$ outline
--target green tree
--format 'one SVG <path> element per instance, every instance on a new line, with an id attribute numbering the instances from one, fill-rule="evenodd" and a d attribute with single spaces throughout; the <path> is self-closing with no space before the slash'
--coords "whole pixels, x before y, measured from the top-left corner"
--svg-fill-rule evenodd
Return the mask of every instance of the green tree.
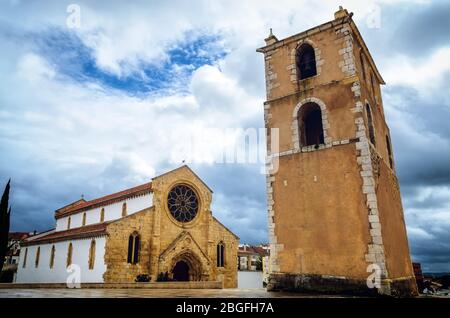
<path id="1" fill-rule="evenodd" d="M 9 206 L 9 199 L 10 183 L 10 179 L 6 186 L 0 202 L 0 274 L 5 260 L 6 254 L 9 248 L 8 245 L 8 237 L 10 225 L 10 217 L 11 209 Z"/>

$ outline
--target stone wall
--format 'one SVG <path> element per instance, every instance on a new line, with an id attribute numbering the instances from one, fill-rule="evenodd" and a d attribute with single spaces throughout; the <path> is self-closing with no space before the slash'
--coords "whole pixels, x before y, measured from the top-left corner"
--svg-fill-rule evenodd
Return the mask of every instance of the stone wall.
<path id="1" fill-rule="evenodd" d="M 150 274 L 150 248 L 151 236 L 154 219 L 154 208 L 149 208 L 123 218 L 108 225 L 107 230 L 108 236 L 105 248 L 105 262 L 107 269 L 104 275 L 104 283 L 123 283 L 134 282 L 137 275 L 142 274 Z M 140 236 L 141 245 L 140 243 L 139 261 L 136 265 L 127 263 L 128 247 L 129 236 L 136 231 Z M 156 278 L 154 275 L 151 278 L 154 282 Z"/>
<path id="2" fill-rule="evenodd" d="M 205 281 L 221 281 L 226 288 L 237 286 L 237 254 L 238 238 L 214 218 L 210 209 L 212 191 L 188 168 L 184 166 L 153 179 L 152 184 L 154 206 L 150 209 L 145 210 L 129 216 L 108 225 L 108 239 L 106 247 L 105 261 L 108 269 L 104 276 L 106 282 L 132 282 L 138 274 L 149 274 L 154 282 L 157 278 L 159 273 L 171 272 L 177 261 L 182 260 L 188 263 L 193 279 Z M 191 222 L 183 223 L 176 221 L 171 215 L 167 206 L 167 194 L 176 184 L 187 184 L 196 191 L 199 201 L 199 209 L 197 215 Z M 138 264 L 127 264 L 128 236 L 135 231 L 141 235 L 140 259 Z M 222 269 L 217 267 L 216 245 L 222 242 L 225 247 L 225 265 Z"/>
<path id="3" fill-rule="evenodd" d="M 366 285 L 369 265 L 377 264 L 381 270 L 382 287 L 378 289 L 378 293 L 398 295 L 412 295 L 415 291 L 410 282 L 412 273 L 400 196 L 394 170 L 390 168 L 386 140 L 389 136 L 389 130 L 384 118 L 380 87 L 383 82 L 355 24 L 346 10 L 339 10 L 335 16 L 335 20 L 279 41 L 272 34 L 266 41 L 267 46 L 258 50 L 265 55 L 267 100 L 264 105 L 265 128 L 279 128 L 279 153 L 271 151 L 269 144 L 272 138 L 268 129 L 268 163 L 267 192 L 272 273 L 269 289 L 287 289 L 338 292 L 339 287 L 372 293 Z M 324 144 L 304 147 L 299 144 L 297 113 L 306 102 L 313 102 L 320 106 L 324 133 Z M 295 49 L 305 42 L 312 46 L 316 54 L 317 75 L 303 80 L 296 79 Z M 365 103 L 371 104 L 376 143 L 372 145 L 368 138 L 368 116 L 365 109 Z M 365 70 L 367 77 L 363 80 L 359 56 L 361 52 L 366 58 Z M 272 171 L 274 157 L 279 161 L 279 168 Z M 378 180 L 380 170 L 383 176 Z"/>
<path id="4" fill-rule="evenodd" d="M 237 262 L 238 238 L 232 234 L 232 233 L 216 220 L 214 218 L 211 220 L 212 224 L 210 231 L 210 236 L 212 239 L 209 245 L 209 254 L 214 262 L 213 266 L 213 278 L 223 282 L 225 288 L 237 288 Z M 219 241 L 223 243 L 225 247 L 225 256 L 224 267 L 217 267 L 216 246 Z"/>

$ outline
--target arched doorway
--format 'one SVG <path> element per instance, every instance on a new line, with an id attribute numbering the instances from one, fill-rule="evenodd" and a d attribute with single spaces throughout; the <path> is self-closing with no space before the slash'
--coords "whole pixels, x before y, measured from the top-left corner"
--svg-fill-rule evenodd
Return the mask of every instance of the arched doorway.
<path id="1" fill-rule="evenodd" d="M 173 280 L 178 281 L 189 281 L 189 266 L 185 261 L 181 260 L 177 262 L 172 271 L 173 279 Z"/>
<path id="2" fill-rule="evenodd" d="M 183 252 L 172 258 L 170 269 L 170 279 L 177 281 L 201 281 L 203 276 L 203 267 L 201 261 L 192 251 L 188 250 Z"/>

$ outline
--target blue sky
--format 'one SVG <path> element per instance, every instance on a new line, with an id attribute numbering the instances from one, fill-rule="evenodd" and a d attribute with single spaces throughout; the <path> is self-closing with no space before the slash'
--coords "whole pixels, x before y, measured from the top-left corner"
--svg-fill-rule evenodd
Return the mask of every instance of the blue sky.
<path id="1" fill-rule="evenodd" d="M 331 19 L 339 4 L 354 12 L 354 18 L 387 84 L 383 89 L 384 108 L 391 132 L 413 259 L 422 262 L 426 271 L 450 271 L 450 124 L 449 76 L 450 70 L 449 3 L 444 1 L 279 1 L 275 3 L 254 1 L 134 1 L 126 5 L 118 1 L 75 1 L 81 8 L 81 28 L 71 29 L 66 26 L 68 0 L 32 2 L 12 0 L 2 2 L 0 13 L 0 79 L 0 183 L 11 177 L 13 181 L 13 208 L 12 229 L 19 231 L 44 230 L 54 226 L 53 211 L 83 195 L 89 199 L 148 181 L 154 176 L 180 165 L 185 157 L 177 151 L 188 142 L 188 132 L 215 129 L 263 127 L 263 102 L 265 98 L 263 59 L 254 49 L 263 45 L 270 26 L 280 39 Z M 190 165 L 214 190 L 213 213 L 245 242 L 256 243 L 267 241 L 265 179 L 258 164 L 210 164 L 208 155 L 219 153 L 223 146 L 219 141 L 203 144 L 195 155 L 201 162 Z M 369 23 L 374 11 L 380 9 L 380 24 L 375 27 Z"/>

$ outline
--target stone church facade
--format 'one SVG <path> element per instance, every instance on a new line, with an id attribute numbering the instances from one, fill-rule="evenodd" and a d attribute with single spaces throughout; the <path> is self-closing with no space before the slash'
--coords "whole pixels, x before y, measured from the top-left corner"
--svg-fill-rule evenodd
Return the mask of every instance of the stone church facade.
<path id="1" fill-rule="evenodd" d="M 186 165 L 154 178 L 148 183 L 94 200 L 86 201 L 82 199 L 55 211 L 56 225 L 55 229 L 29 239 L 24 245 L 18 268 L 17 283 L 65 283 L 68 276 L 67 268 L 72 264 L 79 265 L 81 283 L 133 283 L 138 275 L 149 275 L 152 282 L 160 278 L 178 281 L 221 281 L 225 288 L 237 288 L 237 257 L 238 237 L 218 221 L 211 213 L 212 190 Z"/>
<path id="2" fill-rule="evenodd" d="M 267 97 L 264 107 L 269 159 L 267 182 L 270 249 L 271 247 L 269 290 L 292 290 L 337 293 L 347 292 L 365 294 L 413 295 L 417 292 L 410 255 L 404 218 L 389 129 L 385 119 L 380 86 L 384 82 L 359 31 L 347 10 L 340 8 L 334 20 L 279 41 L 271 32 L 264 46 L 256 51 L 264 53 Z M 279 151 L 271 152 L 271 128 L 279 128 Z M 375 288 L 369 288 L 367 278 L 374 283 Z"/>

